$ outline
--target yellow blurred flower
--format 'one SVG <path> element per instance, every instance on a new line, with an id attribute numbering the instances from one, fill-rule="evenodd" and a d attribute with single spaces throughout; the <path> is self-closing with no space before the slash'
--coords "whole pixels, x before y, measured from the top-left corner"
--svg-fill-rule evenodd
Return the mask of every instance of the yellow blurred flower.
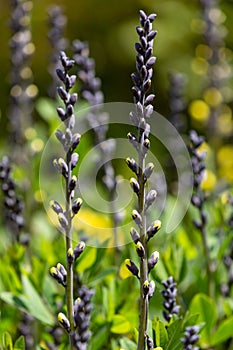
<path id="1" fill-rule="evenodd" d="M 219 90 L 213 87 L 212 87 L 208 89 L 204 92 L 204 99 L 208 105 L 212 107 L 216 107 L 221 104 L 221 103 L 223 99 L 222 95 Z"/>
<path id="2" fill-rule="evenodd" d="M 189 112 L 192 118 L 197 121 L 204 123 L 205 123 L 208 121 L 210 113 L 210 109 L 207 103 L 202 100 L 193 100 L 189 106 Z"/>
<path id="3" fill-rule="evenodd" d="M 217 154 L 217 160 L 219 168 L 219 173 L 221 177 L 226 179 L 228 181 L 233 182 L 233 146 L 229 144 L 221 147 Z"/>
<path id="4" fill-rule="evenodd" d="M 215 174 L 211 171 L 209 170 L 205 170 L 204 175 L 203 181 L 201 183 L 201 188 L 205 191 L 209 191 L 213 190 L 216 184 L 216 178 Z"/>
<path id="5" fill-rule="evenodd" d="M 120 267 L 119 274 L 122 280 L 123 279 L 127 279 L 125 278 L 131 277 L 133 276 L 131 272 L 130 272 L 126 266 L 125 262 L 123 262 Z"/>
<path id="6" fill-rule="evenodd" d="M 206 74 L 208 70 L 209 66 L 207 60 L 201 57 L 198 57 L 194 59 L 191 64 L 191 67 L 194 73 L 198 74 L 196 75 L 201 75 L 201 76 Z"/>

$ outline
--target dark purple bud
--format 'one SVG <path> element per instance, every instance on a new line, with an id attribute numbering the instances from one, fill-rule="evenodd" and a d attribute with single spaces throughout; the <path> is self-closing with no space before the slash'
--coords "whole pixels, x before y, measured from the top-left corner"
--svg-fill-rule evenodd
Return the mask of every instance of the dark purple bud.
<path id="1" fill-rule="evenodd" d="M 142 79 L 145 79 L 147 76 L 147 70 L 145 65 L 143 65 L 140 70 L 140 72 Z"/>
<path id="2" fill-rule="evenodd" d="M 152 53 L 153 50 L 152 47 L 150 47 L 146 50 L 145 57 L 146 62 L 150 57 Z"/>
<path id="3" fill-rule="evenodd" d="M 135 47 L 136 51 L 140 54 L 143 54 L 144 52 L 142 47 L 141 44 L 137 43 L 135 43 Z"/>
<path id="4" fill-rule="evenodd" d="M 144 34 L 144 33 L 143 29 L 139 26 L 137 26 L 136 29 L 137 32 L 140 37 Z"/>
<path id="5" fill-rule="evenodd" d="M 76 81 L 76 75 L 72 75 L 68 78 L 69 84 L 69 88 L 72 88 L 74 85 Z"/>
<path id="6" fill-rule="evenodd" d="M 73 106 L 70 104 L 69 104 L 66 109 L 66 113 L 67 117 L 71 117 L 73 115 L 74 111 Z"/>
<path id="7" fill-rule="evenodd" d="M 60 87 L 57 88 L 58 93 L 62 100 L 67 101 L 68 99 L 68 94 L 64 88 L 60 86 Z"/>
<path id="8" fill-rule="evenodd" d="M 79 158 L 79 157 L 78 153 L 73 153 L 71 157 L 71 170 L 73 170 L 76 166 L 78 162 Z"/>
<path id="9" fill-rule="evenodd" d="M 148 68 L 152 68 L 156 61 L 156 57 L 152 56 L 153 57 L 150 57 L 146 64 L 147 69 Z"/>
<path id="10" fill-rule="evenodd" d="M 66 76 L 64 72 L 60 69 L 58 69 L 56 70 L 57 76 L 58 76 L 60 80 L 64 82 L 65 80 L 65 76 Z"/>
<path id="11" fill-rule="evenodd" d="M 145 50 L 147 46 L 147 41 L 145 37 L 143 36 L 141 36 L 140 39 L 141 44 L 143 49 Z"/>
<path id="12" fill-rule="evenodd" d="M 148 18 L 152 24 L 153 20 L 154 21 L 157 16 L 156 14 L 151 14 L 148 16 Z"/>
<path id="13" fill-rule="evenodd" d="M 155 97 L 155 95 L 153 94 L 151 94 L 146 97 L 144 105 L 146 106 L 152 103 Z"/>
<path id="14" fill-rule="evenodd" d="M 156 30 L 152 30 L 148 35 L 147 37 L 148 41 L 152 41 L 155 37 L 157 33 L 157 31 Z"/>
<path id="15" fill-rule="evenodd" d="M 59 141 L 63 144 L 64 138 L 64 134 L 61 130 L 57 129 L 55 133 L 56 136 Z"/>
<path id="16" fill-rule="evenodd" d="M 74 106 L 74 105 L 77 101 L 78 96 L 77 93 L 72 93 L 74 94 L 71 94 L 69 101 L 70 104 Z"/>
<path id="17" fill-rule="evenodd" d="M 143 10 L 140 10 L 140 21 L 141 25 L 144 25 L 145 20 L 146 22 L 147 16 Z"/>
<path id="18" fill-rule="evenodd" d="M 65 117 L 65 111 L 62 107 L 58 107 L 57 110 L 57 112 L 61 120 L 64 121 Z"/>

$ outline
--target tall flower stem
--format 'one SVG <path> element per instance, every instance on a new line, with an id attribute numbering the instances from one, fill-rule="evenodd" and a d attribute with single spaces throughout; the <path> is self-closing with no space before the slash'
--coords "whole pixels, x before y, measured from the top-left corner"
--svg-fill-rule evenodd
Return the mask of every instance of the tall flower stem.
<path id="1" fill-rule="evenodd" d="M 146 226 L 145 203 L 145 184 L 143 179 L 143 175 L 145 170 L 145 159 L 142 154 L 141 149 L 138 156 L 139 172 L 138 177 L 140 189 L 140 193 L 138 197 L 138 203 L 139 213 L 142 219 L 142 223 L 140 233 L 140 241 L 143 246 L 145 250 L 145 257 L 140 259 L 140 312 L 139 333 L 138 346 L 138 350 L 145 348 L 145 335 L 147 331 L 148 307 L 148 297 L 144 295 L 143 289 L 144 282 L 148 280 L 147 257 L 146 231 Z M 143 145 L 144 134 L 142 134 L 141 141 L 139 138 L 140 145 L 140 149 Z"/>
<path id="2" fill-rule="evenodd" d="M 137 203 L 137 209 L 132 210 L 132 218 L 139 229 L 139 233 L 135 228 L 132 228 L 130 233 L 135 245 L 138 256 L 140 260 L 140 269 L 129 259 L 126 260 L 126 266 L 132 274 L 136 276 L 140 281 L 140 303 L 139 330 L 137 350 L 145 350 L 146 342 L 149 350 L 154 348 L 152 339 L 148 336 L 148 312 L 149 300 L 153 295 L 155 288 L 154 280 L 149 282 L 149 272 L 153 269 L 157 262 L 159 257 L 159 253 L 155 252 L 148 258 L 148 242 L 156 233 L 159 229 L 161 225 L 159 220 L 155 221 L 147 228 L 147 210 L 153 203 L 156 197 L 156 190 L 147 191 L 147 181 L 152 174 L 154 167 L 153 163 L 146 164 L 146 158 L 150 145 L 149 136 L 150 130 L 149 119 L 153 112 L 153 108 L 152 103 L 155 96 L 147 93 L 151 86 L 151 80 L 153 73 L 153 68 L 156 58 L 152 56 L 153 46 L 153 41 L 157 33 L 156 31 L 152 30 L 152 23 L 157 15 L 152 14 L 147 16 L 144 11 L 140 11 L 140 21 L 141 25 L 136 28 L 140 42 L 135 44 L 137 53 L 136 58 L 136 72 L 132 74 L 132 78 L 134 85 L 132 89 L 134 97 L 135 111 L 130 113 L 131 120 L 137 130 L 137 136 L 131 133 L 127 134 L 130 142 L 136 150 L 138 155 L 137 163 L 133 158 L 127 158 L 126 162 L 130 169 L 135 173 L 137 178 L 131 178 L 130 183 L 133 190 L 136 194 L 138 198 Z"/>
<path id="3" fill-rule="evenodd" d="M 202 242 L 205 258 L 206 271 L 208 283 L 208 293 L 212 298 L 214 294 L 214 284 L 212 267 L 212 263 L 208 246 L 206 226 L 207 224 L 207 218 L 206 214 L 204 210 L 204 206 L 207 198 L 207 196 L 203 189 L 202 190 L 201 184 L 204 178 L 205 166 L 204 160 L 206 155 L 204 152 L 200 153 L 199 148 L 202 144 L 204 142 L 204 138 L 200 136 L 193 130 L 190 133 L 190 141 L 189 150 L 191 157 L 194 176 L 194 192 L 191 199 L 192 203 L 197 209 L 199 213 L 199 220 L 194 220 L 193 223 L 196 228 L 197 228 L 201 235 Z"/>
<path id="4" fill-rule="evenodd" d="M 52 267 L 50 270 L 51 275 L 61 284 L 65 287 L 66 300 L 67 316 L 62 313 L 58 313 L 58 319 L 60 323 L 67 332 L 69 337 L 70 350 L 76 349 L 75 340 L 76 332 L 79 326 L 77 322 L 77 309 L 74 302 L 74 277 L 73 268 L 75 260 L 81 255 L 85 247 L 84 242 L 79 242 L 73 250 L 72 245 L 72 221 L 74 217 L 79 211 L 82 204 L 82 199 L 78 198 L 74 200 L 75 190 L 77 183 L 77 178 L 73 173 L 73 169 L 77 166 L 79 156 L 75 151 L 79 143 L 81 136 L 77 133 L 72 133 L 75 125 L 74 106 L 77 100 L 77 94 L 70 91 L 73 87 L 76 81 L 76 75 L 69 75 L 69 71 L 74 66 L 74 61 L 67 58 L 65 53 L 61 51 L 60 58 L 63 69 L 57 69 L 57 75 L 63 84 L 57 90 L 59 95 L 65 106 L 57 108 L 57 112 L 65 127 L 65 132 L 57 129 L 56 136 L 62 145 L 65 152 L 65 158 L 55 159 L 53 163 L 58 172 L 63 176 L 65 183 L 65 209 L 56 201 L 51 201 L 51 206 L 57 215 L 61 228 L 65 234 L 66 252 L 66 268 L 58 262 L 57 267 Z"/>

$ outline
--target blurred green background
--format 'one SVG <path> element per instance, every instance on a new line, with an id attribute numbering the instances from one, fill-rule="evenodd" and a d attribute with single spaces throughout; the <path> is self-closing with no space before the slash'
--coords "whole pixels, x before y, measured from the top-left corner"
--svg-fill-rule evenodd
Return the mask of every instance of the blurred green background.
<path id="1" fill-rule="evenodd" d="M 195 46 L 202 41 L 198 21 L 201 17 L 201 8 L 198 0 L 176 0 L 171 1 L 167 0 L 148 1 L 144 0 L 127 0 L 123 1 L 115 0 L 110 1 L 104 0 L 87 0 L 83 1 L 59 0 L 55 1 L 43 0 L 33 0 L 32 29 L 33 39 L 36 49 L 32 59 L 34 79 L 41 96 L 46 95 L 46 88 L 50 81 L 50 77 L 47 71 L 47 66 L 50 53 L 49 43 L 47 37 L 47 9 L 50 4 L 62 5 L 68 20 L 66 32 L 66 37 L 71 41 L 76 38 L 89 41 L 92 56 L 96 59 L 97 73 L 102 79 L 106 101 L 132 101 L 130 73 L 134 70 L 135 53 L 134 44 L 137 38 L 134 27 L 138 24 L 138 9 L 143 9 L 147 12 L 155 12 L 159 16 L 153 26 L 159 31 L 154 46 L 157 58 L 153 86 L 156 96 L 155 109 L 161 113 L 166 113 L 167 109 L 166 91 L 168 82 L 167 75 L 169 71 L 177 70 L 186 73 L 188 78 L 188 87 L 185 92 L 191 99 L 199 96 L 203 82 L 192 70 L 192 61 L 195 56 Z M 10 35 L 9 25 L 10 7 L 10 1 L 0 0 L 0 22 L 1 44 L 0 67 L 0 101 L 2 117 L 6 118 L 7 97 L 9 81 L 9 72 L 10 68 L 8 42 Z M 226 39 L 226 44 L 230 49 L 233 45 L 233 0 L 224 0 L 220 4 L 226 16 L 225 25 L 228 31 Z"/>

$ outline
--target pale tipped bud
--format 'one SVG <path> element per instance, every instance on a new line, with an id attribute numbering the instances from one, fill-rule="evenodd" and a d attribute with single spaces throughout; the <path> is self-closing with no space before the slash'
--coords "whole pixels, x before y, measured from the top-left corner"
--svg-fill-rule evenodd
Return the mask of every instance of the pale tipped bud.
<path id="1" fill-rule="evenodd" d="M 136 137 L 133 133 L 129 132 L 127 135 L 127 137 L 132 145 L 137 149 L 138 149 L 139 143 L 138 145 L 138 141 Z"/>
<path id="2" fill-rule="evenodd" d="M 67 252 L 67 260 L 70 265 L 73 264 L 73 263 L 75 259 L 75 257 L 74 252 L 72 248 L 69 248 Z"/>
<path id="3" fill-rule="evenodd" d="M 59 268 L 53 267 L 50 268 L 50 273 L 51 275 L 58 283 L 63 285 L 63 286 L 65 285 L 65 281 L 63 276 L 61 272 L 57 269 Z"/>
<path id="4" fill-rule="evenodd" d="M 138 226 L 141 226 L 142 222 L 142 220 L 141 216 L 138 212 L 137 210 L 133 210 L 131 214 L 133 219 Z"/>
<path id="5" fill-rule="evenodd" d="M 58 315 L 58 320 L 59 322 L 65 330 L 69 333 L 70 333 L 70 323 L 66 316 L 62 313 L 60 312 Z"/>
<path id="6" fill-rule="evenodd" d="M 149 282 L 147 279 L 143 284 L 143 289 L 144 297 L 146 297 L 149 291 Z"/>
<path id="7" fill-rule="evenodd" d="M 57 268 L 62 275 L 64 280 L 64 282 L 66 282 L 67 272 L 64 266 L 60 263 L 58 263 L 57 266 Z"/>
<path id="8" fill-rule="evenodd" d="M 149 179 L 153 172 L 154 168 L 154 164 L 151 162 L 149 163 L 148 163 L 145 169 L 144 174 L 144 181 L 148 181 L 146 180 Z"/>
<path id="9" fill-rule="evenodd" d="M 79 143 L 81 138 L 81 135 L 77 133 L 73 135 L 72 140 L 72 150 L 75 150 Z"/>
<path id="10" fill-rule="evenodd" d="M 74 254 L 75 260 L 81 255 L 85 248 L 85 242 L 81 241 L 81 243 L 80 241 L 74 249 Z"/>
<path id="11" fill-rule="evenodd" d="M 126 259 L 125 262 L 125 264 L 128 270 L 135 276 L 139 279 L 139 270 L 132 260 L 130 259 Z"/>
<path id="12" fill-rule="evenodd" d="M 155 287 L 155 283 L 152 279 L 152 281 L 150 281 L 149 287 L 148 298 L 150 299 L 154 294 L 156 286 Z"/>
<path id="13" fill-rule="evenodd" d="M 58 219 L 60 224 L 62 228 L 66 230 L 68 226 L 68 221 L 63 213 L 62 212 L 58 214 Z"/>
<path id="14" fill-rule="evenodd" d="M 145 209 L 147 210 L 154 202 L 157 196 L 157 191 L 155 190 L 150 190 L 147 194 L 145 200 Z"/>
<path id="15" fill-rule="evenodd" d="M 71 157 L 71 170 L 73 170 L 76 166 L 78 162 L 79 158 L 79 157 L 78 153 L 73 153 Z"/>
<path id="16" fill-rule="evenodd" d="M 132 177 L 130 180 L 130 183 L 131 187 L 136 194 L 138 195 L 140 190 L 139 184 L 137 180 L 136 179 Z"/>
<path id="17" fill-rule="evenodd" d="M 69 191 L 71 192 L 75 189 L 77 182 L 77 177 L 74 175 L 73 175 L 70 181 L 69 186 Z"/>
<path id="18" fill-rule="evenodd" d="M 159 259 L 159 253 L 160 252 L 156 251 L 154 252 L 153 252 L 148 260 L 148 273 L 150 273 L 150 272 L 154 267 L 157 263 Z"/>
<path id="19" fill-rule="evenodd" d="M 136 248 L 137 253 L 140 258 L 144 258 L 145 256 L 145 250 L 141 242 L 139 241 L 138 241 L 135 246 Z"/>
<path id="20" fill-rule="evenodd" d="M 140 236 L 136 229 L 132 227 L 130 231 L 130 234 L 132 239 L 135 244 L 138 244 L 136 243 L 140 240 Z"/>
<path id="21" fill-rule="evenodd" d="M 138 174 L 138 166 L 136 162 L 133 158 L 128 157 L 126 160 L 126 162 L 129 168 L 136 174 Z"/>
<path id="22" fill-rule="evenodd" d="M 57 201 L 53 200 L 50 201 L 50 206 L 56 214 L 63 213 L 63 210 L 61 206 Z"/>
<path id="23" fill-rule="evenodd" d="M 161 221 L 159 220 L 157 220 L 153 222 L 149 227 L 147 231 L 147 241 L 148 241 L 158 232 L 161 227 Z"/>
<path id="24" fill-rule="evenodd" d="M 78 198 L 74 200 L 72 207 L 72 212 L 75 214 L 77 214 L 79 211 L 82 205 L 83 201 L 81 198 Z"/>

